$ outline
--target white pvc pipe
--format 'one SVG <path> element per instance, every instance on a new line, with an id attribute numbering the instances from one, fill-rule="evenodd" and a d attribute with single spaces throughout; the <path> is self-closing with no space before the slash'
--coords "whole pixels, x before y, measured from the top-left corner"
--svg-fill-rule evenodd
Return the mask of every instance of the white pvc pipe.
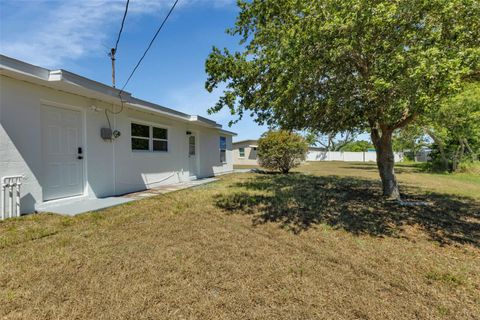
<path id="1" fill-rule="evenodd" d="M 9 176 L 1 178 L 1 219 L 3 220 L 6 218 L 19 217 L 20 213 L 21 187 L 21 181 L 24 176 Z M 8 191 L 8 205 L 6 199 L 5 199 Z M 7 205 L 9 210 L 7 212 Z M 14 202 L 14 196 L 15 198 L 15 205 Z"/>
<path id="2" fill-rule="evenodd" d="M 1 220 L 4 220 L 5 218 L 5 187 L 2 182 L 1 190 L 2 188 L 1 195 L 1 213 Z"/>
<path id="3" fill-rule="evenodd" d="M 20 217 L 20 182 L 17 182 L 16 187 L 16 216 L 19 217 Z"/>
<path id="4" fill-rule="evenodd" d="M 9 189 L 9 216 L 10 218 L 13 217 L 13 184 L 9 184 L 11 185 L 8 185 Z"/>

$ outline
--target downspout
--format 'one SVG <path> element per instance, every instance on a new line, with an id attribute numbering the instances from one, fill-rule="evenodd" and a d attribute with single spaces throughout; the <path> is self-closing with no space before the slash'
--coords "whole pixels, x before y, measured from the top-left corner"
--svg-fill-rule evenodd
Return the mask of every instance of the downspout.
<path id="1" fill-rule="evenodd" d="M 112 139 L 112 161 L 113 175 L 112 174 L 113 181 L 113 194 L 116 195 L 117 195 L 116 190 L 116 174 L 115 147 L 115 140 L 117 139 Z M 113 113 L 113 127 L 116 128 L 116 113 L 114 112 Z M 114 110 L 115 110 L 115 105 L 113 102 L 112 107 L 113 112 Z"/>

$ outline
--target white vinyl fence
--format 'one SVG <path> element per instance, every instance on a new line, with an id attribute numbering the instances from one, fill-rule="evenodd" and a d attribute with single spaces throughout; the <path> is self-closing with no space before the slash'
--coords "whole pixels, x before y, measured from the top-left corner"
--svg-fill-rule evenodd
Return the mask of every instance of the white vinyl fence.
<path id="1" fill-rule="evenodd" d="M 318 151 L 308 150 L 306 161 L 335 161 L 358 162 L 376 162 L 376 152 L 342 152 L 322 151 Z M 395 162 L 399 162 L 403 160 L 403 153 L 399 152 L 394 153 L 395 158 Z"/>

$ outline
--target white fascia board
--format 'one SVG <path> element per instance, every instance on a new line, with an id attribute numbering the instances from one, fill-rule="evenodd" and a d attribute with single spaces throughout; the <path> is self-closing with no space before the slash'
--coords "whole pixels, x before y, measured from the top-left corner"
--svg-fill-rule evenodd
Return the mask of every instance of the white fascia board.
<path id="1" fill-rule="evenodd" d="M 0 55 L 0 70 L 3 74 L 10 75 L 15 74 L 33 77 L 43 80 L 48 80 L 49 74 L 49 70 L 44 68 L 25 63 L 25 62 L 2 55 Z"/>
<path id="2" fill-rule="evenodd" d="M 196 115 L 191 115 L 190 117 L 190 121 L 197 121 L 202 122 L 206 124 L 208 124 L 214 127 L 221 128 L 221 125 L 217 124 L 215 121 L 208 119 L 207 118 Z"/>
<path id="3" fill-rule="evenodd" d="M 219 129 L 219 132 L 222 134 L 232 136 L 237 136 L 237 133 L 230 131 L 222 129 Z"/>
<path id="4" fill-rule="evenodd" d="M 134 103 L 130 102 L 126 102 L 126 106 L 133 109 L 163 116 L 172 119 L 177 120 L 183 122 L 189 122 L 189 119 L 169 112 L 163 111 L 154 107 L 143 104 Z"/>
<path id="5" fill-rule="evenodd" d="M 50 71 L 49 81 L 61 81 L 80 87 L 94 91 L 99 92 L 99 93 L 119 99 L 119 94 L 122 94 L 122 98 L 127 101 L 131 95 L 129 92 L 123 91 L 104 84 L 81 76 L 70 72 L 65 70 L 59 69 L 61 70 L 56 70 Z"/>
<path id="6" fill-rule="evenodd" d="M 153 114 L 157 114 L 165 117 L 179 121 L 196 125 L 213 129 L 217 129 L 221 133 L 227 135 L 236 136 L 237 134 L 233 132 L 221 129 L 221 125 L 217 124 L 217 123 L 210 120 L 208 122 L 200 120 L 195 116 L 191 116 L 177 111 L 154 104 L 149 102 L 140 100 L 133 97 L 132 98 L 133 101 L 139 102 L 139 103 L 126 102 L 127 107 L 140 111 L 149 112 Z"/>

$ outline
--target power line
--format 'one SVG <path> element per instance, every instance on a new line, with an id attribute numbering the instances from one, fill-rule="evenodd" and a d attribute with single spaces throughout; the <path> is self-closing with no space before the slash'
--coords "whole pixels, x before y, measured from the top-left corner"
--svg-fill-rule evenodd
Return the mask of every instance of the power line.
<path id="1" fill-rule="evenodd" d="M 116 53 L 118 46 L 118 42 L 119 44 L 120 39 L 124 26 L 125 21 L 127 14 L 130 0 L 127 0 L 124 13 L 122 20 L 121 25 L 117 38 L 114 50 Z"/>
<path id="2" fill-rule="evenodd" d="M 170 10 L 157 30 L 154 36 L 151 40 L 148 46 L 144 52 L 142 56 L 130 74 L 121 90 L 120 89 L 119 95 L 122 95 L 121 94 L 129 82 L 135 72 L 151 47 L 156 38 L 166 22 L 173 11 L 179 0 L 176 0 L 172 6 Z"/>
<path id="3" fill-rule="evenodd" d="M 115 89 L 115 54 L 116 54 L 121 35 L 123 30 L 126 18 L 128 12 L 129 2 L 131 0 L 127 0 L 126 3 L 124 14 L 122 20 L 121 25 L 114 48 L 111 48 L 109 55 L 111 59 L 112 67 L 112 85 Z M 112 111 L 105 109 L 105 114 L 108 124 L 109 128 L 112 129 L 110 120 L 108 115 L 108 111 L 109 112 L 115 115 L 121 113 L 123 109 L 123 101 L 120 95 L 121 103 L 121 108 L 118 112 Z"/>
<path id="4" fill-rule="evenodd" d="M 121 25 L 114 48 L 111 48 L 110 53 L 108 54 L 111 59 L 112 71 L 112 85 L 115 89 L 115 56 L 124 26 L 124 25 L 128 11 L 129 3 L 130 0 L 127 0 L 124 13 L 122 20 Z"/>

